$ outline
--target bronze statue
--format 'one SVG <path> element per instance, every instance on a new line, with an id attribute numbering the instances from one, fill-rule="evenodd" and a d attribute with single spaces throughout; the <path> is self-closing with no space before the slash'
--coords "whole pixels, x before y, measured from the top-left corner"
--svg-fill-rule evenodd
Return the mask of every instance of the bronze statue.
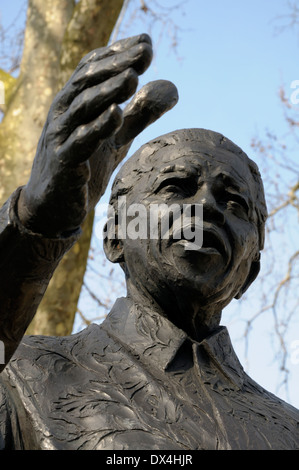
<path id="1" fill-rule="evenodd" d="M 262 388 L 247 376 L 235 354 L 226 328 L 220 325 L 221 311 L 234 298 L 240 298 L 258 275 L 267 213 L 261 178 L 257 167 L 240 148 L 220 134 L 202 129 L 183 129 L 160 137 L 146 144 L 123 165 L 112 187 L 111 206 L 114 210 L 114 224 L 107 224 L 104 246 L 108 259 L 124 268 L 127 286 L 127 297 L 118 300 L 105 321 L 68 337 L 23 337 L 59 261 L 80 235 L 80 227 L 88 211 L 93 208 L 103 193 L 113 171 L 126 154 L 134 137 L 177 102 L 177 90 L 170 82 L 159 81 L 149 84 L 137 94 L 123 112 L 117 107 L 136 91 L 138 73 L 143 73 L 151 61 L 151 43 L 148 36 L 142 35 L 93 52 L 83 59 L 70 80 L 54 101 L 41 137 L 29 182 L 25 187 L 17 189 L 1 210 L 0 229 L 1 269 L 1 318 L 0 339 L 5 344 L 5 363 L 0 380 L 0 449 L 190 450 L 237 449 L 299 449 L 299 411 Z M 125 196 L 128 205 L 141 204 L 147 215 L 153 204 L 159 206 L 191 207 L 189 219 L 185 219 L 177 233 L 174 215 L 170 220 L 168 238 L 158 229 L 158 236 L 134 238 L 121 236 L 118 200 Z M 185 236 L 185 229 L 194 234 L 198 223 L 194 212 L 196 204 L 203 205 L 203 245 L 194 247 L 192 237 Z"/>

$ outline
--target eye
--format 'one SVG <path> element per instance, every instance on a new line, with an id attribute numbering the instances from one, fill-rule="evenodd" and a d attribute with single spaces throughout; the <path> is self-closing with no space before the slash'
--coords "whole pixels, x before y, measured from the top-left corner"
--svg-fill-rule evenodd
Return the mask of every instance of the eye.
<path id="1" fill-rule="evenodd" d="M 154 191 L 155 194 L 160 193 L 164 193 L 175 194 L 180 195 L 185 197 L 189 197 L 195 194 L 197 190 L 197 182 L 192 178 L 181 178 L 175 177 L 166 179 L 160 183 Z"/>
<path id="2" fill-rule="evenodd" d="M 226 193 L 225 200 L 227 207 L 228 210 L 232 210 L 237 216 L 240 216 L 244 218 L 244 214 L 245 215 L 247 219 L 249 215 L 249 207 L 246 201 L 243 197 L 236 194 L 228 193 Z"/>

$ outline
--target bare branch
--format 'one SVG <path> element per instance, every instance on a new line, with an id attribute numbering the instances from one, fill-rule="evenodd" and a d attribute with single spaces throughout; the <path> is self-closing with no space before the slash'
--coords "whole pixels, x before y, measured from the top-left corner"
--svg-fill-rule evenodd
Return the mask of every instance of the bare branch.
<path id="1" fill-rule="evenodd" d="M 95 317 L 91 319 L 87 318 L 80 309 L 77 309 L 77 313 L 78 313 L 83 322 L 83 324 L 87 326 L 97 321 L 103 320 L 106 316 L 107 315 L 99 316 Z"/>
<path id="2" fill-rule="evenodd" d="M 284 15 L 279 15 L 279 16 L 275 18 L 275 21 L 280 23 L 281 24 L 275 27 L 275 32 L 276 34 L 280 34 L 286 30 L 291 29 L 297 28 L 299 24 L 299 6 L 297 2 L 295 1 L 291 2 L 291 1 L 286 2 L 288 3 L 289 13 Z"/>
<path id="3" fill-rule="evenodd" d="M 269 217 L 273 217 L 275 215 L 280 211 L 290 205 L 297 209 L 299 212 L 299 200 L 297 195 L 296 194 L 297 191 L 299 191 L 299 180 L 290 190 L 288 194 L 288 198 L 282 203 L 278 206 L 273 209 L 269 214 Z"/>
<path id="4" fill-rule="evenodd" d="M 189 0 L 182 0 L 170 6 L 162 6 L 158 0 L 138 0 L 133 1 L 125 1 L 123 10 L 121 14 L 121 20 L 123 21 L 118 23 L 112 37 L 113 41 L 128 34 L 128 31 L 132 28 L 132 24 L 137 22 L 137 21 L 144 24 L 147 32 L 152 36 L 155 37 L 155 44 L 157 48 L 164 37 L 165 33 L 170 40 L 170 46 L 178 57 L 177 50 L 179 42 L 179 33 L 184 30 L 173 20 L 173 12 L 180 9 L 183 13 L 183 7 Z"/>
<path id="5" fill-rule="evenodd" d="M 93 291 L 93 290 L 88 287 L 85 281 L 84 280 L 83 285 L 84 287 L 87 291 L 91 298 L 97 302 L 100 307 L 104 307 L 105 309 L 109 310 L 109 305 L 101 301 L 96 295 Z"/>

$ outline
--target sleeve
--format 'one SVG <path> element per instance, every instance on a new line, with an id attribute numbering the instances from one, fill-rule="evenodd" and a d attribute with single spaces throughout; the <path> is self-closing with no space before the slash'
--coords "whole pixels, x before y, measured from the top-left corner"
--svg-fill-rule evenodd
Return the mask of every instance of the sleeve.
<path id="1" fill-rule="evenodd" d="M 80 229 L 67 238 L 49 239 L 40 234 L 35 234 L 23 227 L 17 216 L 16 207 L 21 188 L 18 188 L 0 210 L 0 344 L 2 348 L 2 353 L 0 359 L 0 373 L 9 361 L 21 340 L 40 303 L 55 269 L 63 256 L 73 245 L 78 239 L 81 233 Z"/>

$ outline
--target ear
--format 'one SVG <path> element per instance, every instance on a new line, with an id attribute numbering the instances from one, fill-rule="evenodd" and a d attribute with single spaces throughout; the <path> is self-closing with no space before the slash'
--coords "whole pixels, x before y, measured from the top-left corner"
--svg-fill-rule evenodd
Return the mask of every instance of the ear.
<path id="1" fill-rule="evenodd" d="M 245 282 L 239 292 L 235 297 L 235 299 L 240 299 L 258 275 L 260 270 L 260 260 L 258 259 L 257 261 L 253 261 L 251 265 L 250 271 Z"/>
<path id="2" fill-rule="evenodd" d="M 122 241 L 118 239 L 114 230 L 112 234 L 109 228 L 109 223 L 106 223 L 104 227 L 104 231 L 105 235 L 103 245 L 105 254 L 107 258 L 107 259 L 113 263 L 119 263 L 124 262 L 124 254 L 123 245 Z"/>

